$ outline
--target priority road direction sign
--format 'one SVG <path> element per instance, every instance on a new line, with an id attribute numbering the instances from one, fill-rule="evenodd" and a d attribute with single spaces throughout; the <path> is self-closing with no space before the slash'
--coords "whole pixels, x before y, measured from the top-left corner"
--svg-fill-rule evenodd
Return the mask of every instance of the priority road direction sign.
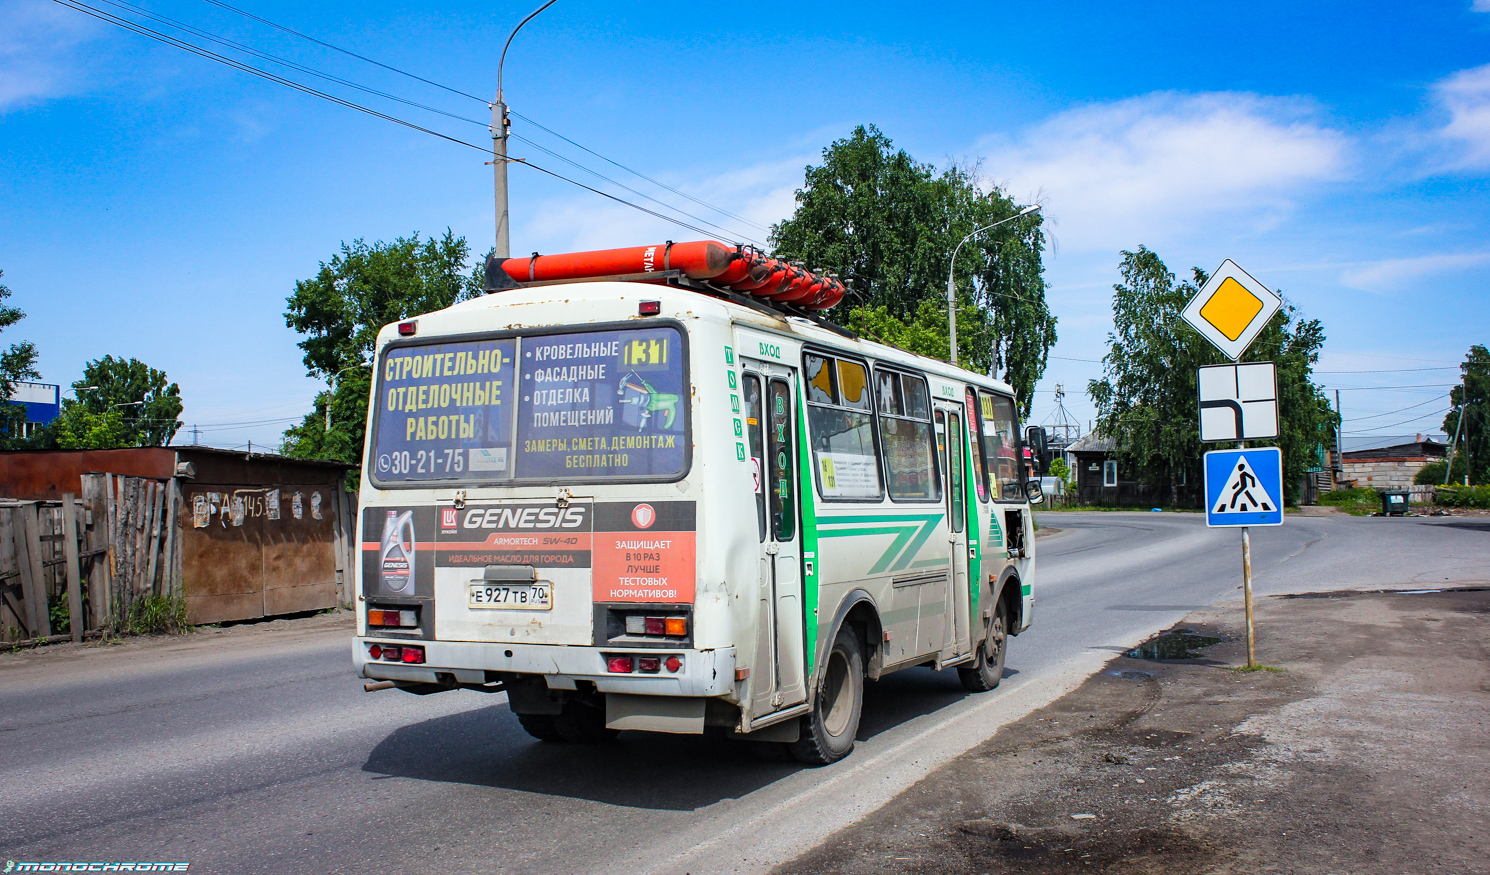
<path id="1" fill-rule="evenodd" d="M 1233 361 L 1237 361 L 1262 329 L 1281 306 L 1282 300 L 1228 258 L 1217 270 L 1188 304 L 1180 315 Z"/>
<path id="2" fill-rule="evenodd" d="M 1250 363 L 1201 366 L 1198 371 L 1200 440 L 1206 442 L 1273 439 L 1279 435 L 1279 420 L 1275 366 L 1273 362 Z"/>
<path id="3" fill-rule="evenodd" d="M 1283 500 L 1281 450 L 1275 446 L 1262 448 L 1217 450 L 1204 453 L 1204 481 L 1206 500 L 1207 525 L 1212 527 L 1274 526 L 1283 524 Z"/>

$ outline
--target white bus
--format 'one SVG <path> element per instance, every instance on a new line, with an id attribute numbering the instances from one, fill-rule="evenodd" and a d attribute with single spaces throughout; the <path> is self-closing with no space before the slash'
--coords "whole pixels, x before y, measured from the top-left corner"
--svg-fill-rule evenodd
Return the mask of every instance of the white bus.
<path id="1" fill-rule="evenodd" d="M 1028 628 L 1033 612 L 1034 540 L 1014 398 L 1010 386 L 944 363 L 858 338 L 806 312 L 768 305 L 660 268 L 643 282 L 602 280 L 511 288 L 384 328 L 379 334 L 360 499 L 356 667 L 360 676 L 420 694 L 455 689 L 502 691 L 525 731 L 544 741 L 600 742 L 625 729 L 698 734 L 709 729 L 787 749 L 805 763 L 830 763 L 853 750 L 866 679 L 914 666 L 957 669 L 969 690 L 992 690 L 1003 673 L 1007 637 Z"/>

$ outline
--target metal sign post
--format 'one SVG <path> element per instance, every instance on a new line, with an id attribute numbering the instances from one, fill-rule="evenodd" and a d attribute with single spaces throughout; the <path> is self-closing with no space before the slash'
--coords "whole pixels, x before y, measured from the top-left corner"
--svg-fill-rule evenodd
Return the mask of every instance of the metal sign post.
<path id="1" fill-rule="evenodd" d="M 1282 305 L 1281 299 L 1228 258 L 1188 303 L 1181 316 L 1235 364 L 1200 367 L 1198 374 L 1200 439 L 1204 442 L 1276 438 L 1280 433 L 1276 368 L 1272 362 L 1240 363 L 1241 356 Z M 1275 447 L 1246 450 L 1243 442 L 1234 450 L 1208 451 L 1203 458 L 1208 527 L 1241 527 L 1244 597 L 1248 668 L 1256 668 L 1250 534 L 1250 525 L 1282 525 L 1283 502 L 1281 451 Z"/>

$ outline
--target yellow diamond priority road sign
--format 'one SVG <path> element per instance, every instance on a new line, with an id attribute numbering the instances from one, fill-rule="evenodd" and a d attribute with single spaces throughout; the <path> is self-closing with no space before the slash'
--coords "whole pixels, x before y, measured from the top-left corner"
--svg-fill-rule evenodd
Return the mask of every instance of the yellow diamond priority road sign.
<path id="1" fill-rule="evenodd" d="M 1280 298 L 1228 259 L 1222 264 L 1190 302 L 1182 313 L 1183 318 L 1231 359 L 1238 360 L 1257 335 L 1281 306 Z"/>

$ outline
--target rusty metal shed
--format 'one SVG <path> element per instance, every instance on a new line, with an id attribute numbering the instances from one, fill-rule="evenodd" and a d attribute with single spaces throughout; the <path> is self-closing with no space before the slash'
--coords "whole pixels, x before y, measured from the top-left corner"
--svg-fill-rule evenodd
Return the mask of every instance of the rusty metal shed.
<path id="1" fill-rule="evenodd" d="M 357 497 L 343 489 L 348 464 L 193 446 L 82 451 L 0 451 L 0 498 L 55 501 L 66 495 L 82 495 L 89 521 L 109 519 L 110 533 L 93 552 L 110 551 L 100 570 L 111 579 L 94 585 L 117 601 L 120 585 L 111 578 L 123 572 L 115 555 L 119 532 L 134 523 L 155 528 L 155 537 L 144 536 L 152 557 L 169 545 L 175 554 L 149 563 L 152 579 L 142 581 L 139 573 L 125 586 L 171 592 L 170 570 L 174 561 L 191 623 L 205 623 L 249 619 L 330 608 L 348 601 Z"/>

